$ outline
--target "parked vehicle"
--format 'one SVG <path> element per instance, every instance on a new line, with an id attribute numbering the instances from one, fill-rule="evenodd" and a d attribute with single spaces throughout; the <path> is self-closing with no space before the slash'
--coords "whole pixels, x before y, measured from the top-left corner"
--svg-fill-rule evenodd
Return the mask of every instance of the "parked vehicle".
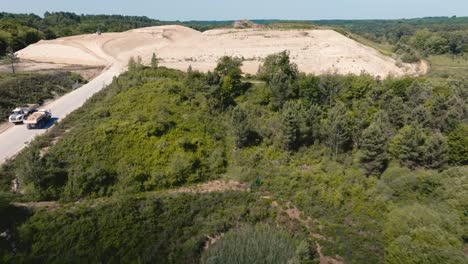
<path id="1" fill-rule="evenodd" d="M 14 124 L 18 124 L 23 123 L 23 122 L 27 117 L 27 116 L 36 111 L 36 109 L 40 106 L 37 104 L 26 104 L 28 105 L 20 106 L 13 110 L 9 117 L 9 122 L 13 123 Z"/>
<path id="2" fill-rule="evenodd" d="M 51 118 L 51 110 L 47 109 L 40 109 L 30 115 L 24 120 L 24 124 L 26 124 L 28 129 L 36 129 L 41 128 L 49 122 Z"/>

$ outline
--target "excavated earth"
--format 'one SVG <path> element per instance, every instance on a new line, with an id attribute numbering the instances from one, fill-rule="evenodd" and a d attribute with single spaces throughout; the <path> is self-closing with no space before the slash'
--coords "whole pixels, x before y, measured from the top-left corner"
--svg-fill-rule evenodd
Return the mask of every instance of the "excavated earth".
<path id="1" fill-rule="evenodd" d="M 244 59 L 243 72 L 255 74 L 263 59 L 268 55 L 286 50 L 290 52 L 292 60 L 298 65 L 300 70 L 307 73 L 321 74 L 328 73 L 349 74 L 359 74 L 363 72 L 380 77 L 424 74 L 424 69 L 418 64 L 399 64 L 392 58 L 383 55 L 374 49 L 357 42 L 333 30 L 274 30 L 262 28 L 244 29 L 219 29 L 201 32 L 182 26 L 172 25 L 165 26 L 142 28 L 120 33 L 89 34 L 44 41 L 29 46 L 18 52 L 18 56 L 22 59 L 36 62 L 92 66 L 119 66 L 124 68 L 131 56 L 140 56 L 145 64 L 149 62 L 154 51 L 157 55 L 162 66 L 178 69 L 185 70 L 190 66 L 196 70 L 205 71 L 212 70 L 221 56 L 237 56 Z"/>

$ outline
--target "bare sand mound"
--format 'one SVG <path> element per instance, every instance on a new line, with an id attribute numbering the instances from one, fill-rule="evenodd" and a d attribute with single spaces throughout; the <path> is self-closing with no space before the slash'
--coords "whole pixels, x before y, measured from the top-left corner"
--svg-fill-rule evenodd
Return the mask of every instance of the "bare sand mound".
<path id="1" fill-rule="evenodd" d="M 117 64 L 124 67 L 131 56 L 139 56 L 143 58 L 143 62 L 149 62 L 153 52 L 157 54 L 163 66 L 184 70 L 190 65 L 194 69 L 205 71 L 212 70 L 220 56 L 236 56 L 244 58 L 244 73 L 256 73 L 260 63 L 268 55 L 286 50 L 290 52 L 292 60 L 297 63 L 301 71 L 318 74 L 329 73 L 338 73 L 342 74 L 367 72 L 372 75 L 385 77 L 390 75 L 416 74 L 419 69 L 415 65 L 404 64 L 399 67 L 394 59 L 384 56 L 373 49 L 348 38 L 332 30 L 269 30 L 261 28 L 247 29 L 220 29 L 207 31 L 203 33 L 182 26 L 172 25 L 166 26 L 142 28 L 120 33 L 105 33 L 101 35 L 93 34 L 76 36 L 41 42 L 30 46 L 18 52 L 19 57 L 24 59 L 45 62 L 87 65 L 101 65 L 105 66 Z"/>

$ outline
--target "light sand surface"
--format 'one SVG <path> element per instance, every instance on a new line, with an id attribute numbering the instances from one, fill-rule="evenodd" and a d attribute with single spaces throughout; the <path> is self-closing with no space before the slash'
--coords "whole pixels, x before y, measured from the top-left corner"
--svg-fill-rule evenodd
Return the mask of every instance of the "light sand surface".
<path id="1" fill-rule="evenodd" d="M 424 68 L 417 65 L 403 64 L 398 67 L 396 61 L 392 58 L 384 56 L 375 50 L 346 37 L 332 30 L 272 30 L 260 28 L 252 29 L 219 29 L 207 31 L 203 33 L 183 26 L 172 25 L 166 26 L 143 28 L 120 33 L 105 33 L 101 35 L 93 34 L 76 36 L 40 42 L 32 45 L 18 52 L 19 58 L 43 62 L 100 66 L 120 65 L 123 69 L 131 56 L 140 56 L 144 63 L 149 63 L 153 52 L 157 54 L 162 66 L 184 70 L 190 66 L 194 69 L 204 71 L 212 70 L 221 56 L 237 56 L 244 59 L 243 72 L 255 74 L 263 59 L 268 55 L 286 50 L 290 52 L 293 62 L 297 63 L 301 71 L 317 74 L 332 73 L 345 74 L 349 73 L 358 74 L 365 72 L 375 76 L 402 75 L 424 73 Z"/>

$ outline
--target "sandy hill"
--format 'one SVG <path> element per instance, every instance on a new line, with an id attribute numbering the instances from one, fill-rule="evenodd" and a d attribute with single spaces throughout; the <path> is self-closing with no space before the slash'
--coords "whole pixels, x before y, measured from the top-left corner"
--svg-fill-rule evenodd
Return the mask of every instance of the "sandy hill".
<path id="1" fill-rule="evenodd" d="M 394 59 L 384 56 L 375 50 L 359 43 L 331 30 L 269 30 L 261 28 L 245 29 L 220 29 L 207 31 L 203 33 L 181 26 L 172 25 L 137 29 L 119 33 L 111 33 L 82 35 L 40 42 L 32 45 L 18 52 L 20 58 L 36 61 L 58 63 L 86 65 L 105 65 L 118 64 L 124 67 L 131 56 L 141 56 L 144 62 L 149 62 L 151 56 L 154 51 L 161 60 L 161 65 L 173 68 L 184 70 L 190 65 L 195 69 L 205 71 L 213 69 L 218 58 L 225 55 L 243 57 L 245 61 L 243 70 L 248 73 L 256 73 L 257 69 L 263 58 L 270 54 L 286 50 L 290 51 L 293 61 L 297 63 L 301 71 L 318 74 L 333 72 L 345 74 L 350 73 L 358 74 L 364 71 L 376 76 L 414 74 L 418 70 L 416 66 L 407 64 L 398 68 Z"/>

